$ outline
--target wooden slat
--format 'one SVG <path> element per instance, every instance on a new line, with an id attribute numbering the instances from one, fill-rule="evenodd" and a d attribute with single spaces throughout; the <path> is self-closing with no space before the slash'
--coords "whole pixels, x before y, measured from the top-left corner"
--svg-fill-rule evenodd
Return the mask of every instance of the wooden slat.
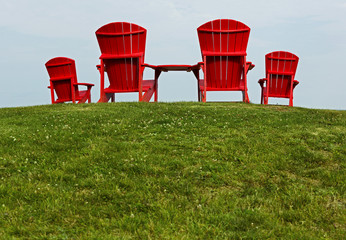
<path id="1" fill-rule="evenodd" d="M 268 59 L 272 59 L 285 61 L 289 60 L 293 61 L 297 60 L 295 58 L 287 57 L 268 57 Z"/>
<path id="2" fill-rule="evenodd" d="M 72 64 L 69 62 L 65 62 L 67 63 L 52 63 L 46 64 L 46 67 L 54 67 L 67 66 Z"/>
<path id="3" fill-rule="evenodd" d="M 236 58 L 235 58 L 231 55 L 227 55 L 229 56 L 227 59 L 227 68 L 226 66 L 227 75 L 226 88 L 233 88 L 235 87 L 234 78 L 234 70 L 236 66 Z M 227 44 L 228 44 L 227 48 L 229 52 L 233 52 L 234 56 L 246 55 L 246 52 L 237 52 L 236 47 L 236 37 L 238 37 L 234 34 L 229 34 L 227 37 Z M 237 30 L 238 21 L 229 21 L 228 25 L 229 25 L 228 29 L 232 29 Z"/>
<path id="4" fill-rule="evenodd" d="M 135 31 L 121 32 L 120 33 L 104 32 L 98 32 L 97 34 L 100 36 L 117 36 L 128 35 L 141 34 L 145 33 L 145 30 L 139 30 Z"/>
<path id="5" fill-rule="evenodd" d="M 270 70 L 266 71 L 270 74 L 283 75 L 291 75 L 295 73 L 293 72 L 286 71 L 288 72 L 284 71 L 268 71 Z"/>
<path id="6" fill-rule="evenodd" d="M 142 52 L 139 53 L 125 54 L 102 54 L 100 57 L 100 59 L 119 59 L 132 58 L 136 58 L 144 56 Z"/>
<path id="7" fill-rule="evenodd" d="M 66 76 L 52 77 L 49 79 L 52 81 L 66 80 L 70 80 L 75 77 L 73 76 L 75 75 L 64 75 Z"/>
<path id="8" fill-rule="evenodd" d="M 239 51 L 221 52 L 206 51 L 202 51 L 203 56 L 230 56 L 228 57 L 237 56 L 245 56 L 248 54 L 244 51 L 241 51 L 237 52 Z M 231 45 L 231 47 L 233 47 L 236 45 Z"/>
<path id="9" fill-rule="evenodd" d="M 217 30 L 205 29 L 201 29 L 198 31 L 209 33 L 237 33 L 248 32 L 249 30 L 250 29 L 245 29 L 246 28 L 242 29 L 238 29 L 224 30 L 225 29 Z"/>

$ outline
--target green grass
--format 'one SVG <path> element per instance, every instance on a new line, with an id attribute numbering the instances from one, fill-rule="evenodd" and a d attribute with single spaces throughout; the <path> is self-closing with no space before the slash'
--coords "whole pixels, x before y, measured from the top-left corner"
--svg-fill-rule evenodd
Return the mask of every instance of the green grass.
<path id="1" fill-rule="evenodd" d="M 20 108 L 0 109 L 0 239 L 278 239 L 344 239 L 346 234 L 345 187 L 346 131 L 346 111 L 334 111 L 234 103 L 160 103 L 156 104 L 134 103 L 118 103 L 114 104 L 88 104 L 80 105 L 66 104 Z"/>

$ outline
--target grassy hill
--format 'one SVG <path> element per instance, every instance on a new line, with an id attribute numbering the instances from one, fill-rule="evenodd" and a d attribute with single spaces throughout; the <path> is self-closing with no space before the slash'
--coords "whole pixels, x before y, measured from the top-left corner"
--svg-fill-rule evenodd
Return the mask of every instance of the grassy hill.
<path id="1" fill-rule="evenodd" d="M 6 109 L 0 109 L 0 239 L 7 239 L 249 239 L 343 239 L 346 234 L 345 187 L 346 131 L 346 111 L 334 111 L 234 103 L 160 103 L 156 104 L 136 103 L 117 103 L 113 104 L 90 104 L 78 105 L 68 104 Z"/>

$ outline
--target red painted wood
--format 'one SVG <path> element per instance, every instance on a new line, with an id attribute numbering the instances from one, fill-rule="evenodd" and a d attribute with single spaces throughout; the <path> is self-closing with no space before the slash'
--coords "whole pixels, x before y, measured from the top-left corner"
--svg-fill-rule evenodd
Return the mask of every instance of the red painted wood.
<path id="1" fill-rule="evenodd" d="M 154 65 L 155 69 L 159 69 L 159 70 L 164 72 L 173 71 L 184 71 L 189 72 L 193 70 L 198 70 L 200 69 L 200 65 L 199 64 L 193 65 L 187 65 L 183 64 L 183 65 L 176 64 L 174 65 L 159 65 L 155 66 Z"/>
<path id="2" fill-rule="evenodd" d="M 95 85 L 91 84 L 85 83 L 78 83 L 77 80 L 75 61 L 72 59 L 64 57 L 57 57 L 48 61 L 45 65 L 48 72 L 50 78 L 50 82 L 51 98 L 52 104 L 72 101 L 73 102 L 79 101 L 79 103 L 85 102 L 88 99 L 90 103 L 90 95 L 91 87 Z M 78 85 L 83 85 L 87 87 L 86 91 L 78 91 Z M 54 98 L 56 94 L 57 99 Z"/>
<path id="3" fill-rule="evenodd" d="M 283 51 L 278 51 L 269 53 L 265 56 L 266 72 L 266 78 L 258 81 L 262 89 L 261 103 L 268 104 L 268 97 L 285 98 L 289 98 L 290 100 L 289 106 L 293 106 L 293 90 L 299 82 L 294 80 L 298 64 L 299 58 L 292 53 Z"/>
<path id="4" fill-rule="evenodd" d="M 122 22 L 112 22 L 101 27 L 95 32 L 101 53 L 101 64 L 98 68 L 101 75 L 101 94 L 99 102 L 108 102 L 111 96 L 114 100 L 114 93 L 133 92 L 139 92 L 139 100 L 142 101 L 143 85 L 145 82 L 142 77 L 145 66 L 144 64 L 146 36 L 147 30 L 142 27 L 132 23 Z M 109 86 L 105 88 L 104 72 L 107 73 L 109 84 Z M 156 96 L 157 94 L 157 88 L 154 87 Z M 148 100 L 146 97 L 145 101 Z"/>
<path id="5" fill-rule="evenodd" d="M 205 23 L 197 29 L 204 67 L 202 67 L 204 74 L 204 81 L 203 86 L 199 86 L 200 91 L 204 91 L 204 95 L 201 100 L 206 101 L 206 91 L 242 91 L 245 97 L 243 101 L 249 102 L 247 95 L 246 73 L 254 67 L 252 64 L 250 69 L 246 67 L 246 51 L 250 32 L 250 28 L 241 22 L 229 19 L 219 19 Z"/>

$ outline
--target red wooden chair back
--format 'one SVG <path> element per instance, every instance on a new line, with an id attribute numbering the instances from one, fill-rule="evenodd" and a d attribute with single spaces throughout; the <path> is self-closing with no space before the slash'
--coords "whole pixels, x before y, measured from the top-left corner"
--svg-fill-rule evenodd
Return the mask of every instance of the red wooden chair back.
<path id="1" fill-rule="evenodd" d="M 265 56 L 266 70 L 266 77 L 269 81 L 267 86 L 268 88 L 268 97 L 282 97 L 289 98 L 291 93 L 291 87 L 293 86 L 293 82 L 295 75 L 299 59 L 297 56 L 289 52 L 281 51 L 277 51 L 275 52 L 269 53 Z"/>
<path id="2" fill-rule="evenodd" d="M 79 98 L 78 91 L 74 91 L 75 90 L 73 84 L 77 82 L 77 77 L 75 63 L 73 59 L 62 57 L 58 57 L 50 60 L 45 64 L 50 78 L 50 87 L 53 95 L 53 89 L 57 96 L 57 100 L 54 100 L 54 96 L 52 96 L 52 102 L 58 102 L 73 101 L 73 94 L 75 94 L 75 98 Z"/>
<path id="3" fill-rule="evenodd" d="M 144 61 L 146 37 L 146 29 L 135 24 L 124 22 L 114 22 L 103 26 L 96 31 L 96 35 L 100 49 L 102 54 L 100 59 L 103 60 L 110 84 L 111 85 L 107 88 L 112 90 L 112 92 L 134 92 L 139 90 L 139 80 L 141 65 Z"/>
<path id="4" fill-rule="evenodd" d="M 250 31 L 249 27 L 242 23 L 231 19 L 220 19 L 208 22 L 202 25 L 197 29 L 198 33 L 199 41 L 203 59 L 205 58 L 206 85 L 206 89 L 214 91 L 233 90 L 244 90 L 244 80 L 243 75 L 246 74 L 244 69 L 246 58 L 245 58 Z"/>

